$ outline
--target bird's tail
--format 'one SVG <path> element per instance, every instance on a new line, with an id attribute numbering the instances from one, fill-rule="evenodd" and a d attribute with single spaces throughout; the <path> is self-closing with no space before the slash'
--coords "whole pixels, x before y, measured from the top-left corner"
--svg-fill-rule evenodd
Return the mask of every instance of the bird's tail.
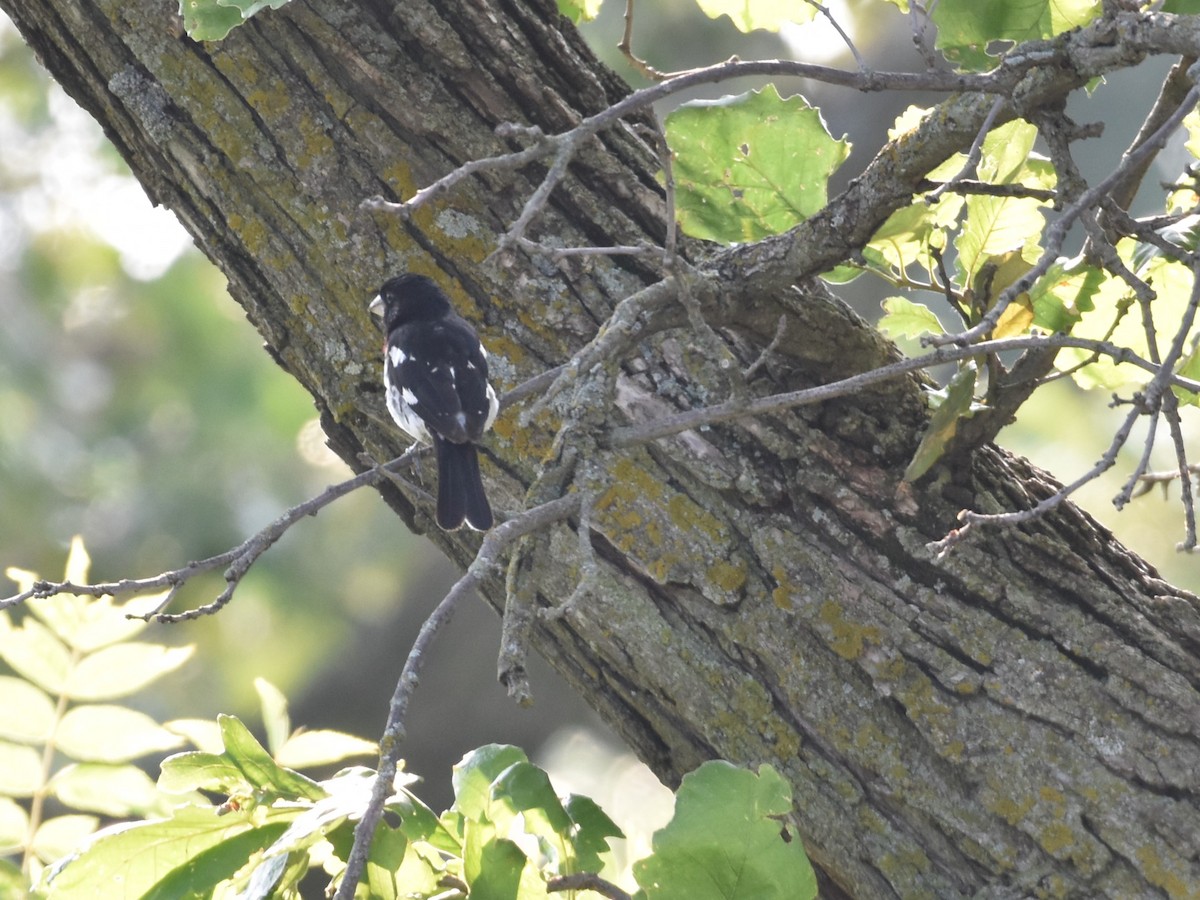
<path id="1" fill-rule="evenodd" d="M 465 523 L 474 530 L 485 531 L 493 526 L 493 515 L 482 483 L 476 447 L 471 443 L 454 443 L 439 437 L 435 439 L 438 470 L 437 520 L 439 527 L 445 530 L 456 530 Z"/>

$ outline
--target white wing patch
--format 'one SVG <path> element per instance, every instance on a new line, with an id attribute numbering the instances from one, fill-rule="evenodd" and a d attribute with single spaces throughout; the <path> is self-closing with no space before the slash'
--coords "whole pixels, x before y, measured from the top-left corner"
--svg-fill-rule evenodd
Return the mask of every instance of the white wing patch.
<path id="1" fill-rule="evenodd" d="M 416 441 L 427 444 L 432 443 L 429 433 L 424 423 L 411 407 L 410 403 L 415 403 L 415 397 L 407 388 L 400 390 L 389 384 L 386 393 L 386 404 L 393 419 L 402 430 Z"/>
<path id="2" fill-rule="evenodd" d="M 396 346 L 391 346 L 389 349 L 389 357 L 393 367 L 398 368 L 404 363 L 407 358 L 406 355 L 400 347 Z"/>
<path id="3" fill-rule="evenodd" d="M 485 431 L 491 428 L 499 409 L 499 404 L 497 396 L 491 384 L 488 382 L 486 393 L 489 406 L 488 414 L 483 429 Z"/>

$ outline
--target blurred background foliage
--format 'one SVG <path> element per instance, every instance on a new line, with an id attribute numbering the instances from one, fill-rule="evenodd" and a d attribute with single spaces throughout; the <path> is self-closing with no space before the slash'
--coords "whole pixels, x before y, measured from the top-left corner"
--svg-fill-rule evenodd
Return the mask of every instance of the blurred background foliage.
<path id="1" fill-rule="evenodd" d="M 223 551 L 349 471 L 326 450 L 308 396 L 261 351 L 257 335 L 224 291 L 224 278 L 195 248 L 169 212 L 152 208 L 96 125 L 48 80 L 9 22 L 0 19 L 0 562 L 57 576 L 72 534 L 84 536 L 96 580 L 145 576 Z M 252 678 L 263 675 L 290 696 L 295 723 L 376 737 L 411 637 L 454 575 L 429 543 L 408 533 L 372 493 L 357 493 L 298 526 L 259 562 L 220 615 L 176 626 L 155 626 L 154 641 L 200 644 L 195 659 L 153 696 L 156 718 L 233 713 L 253 722 L 258 706 Z M 513 706 L 495 683 L 496 618 L 476 602 L 442 636 L 410 719 L 409 769 L 426 777 L 428 803 L 448 803 L 449 766 L 469 749 L 489 741 L 519 744 L 573 789 L 593 795 L 625 827 L 622 794 L 643 809 L 653 778 L 621 753 L 595 717 L 543 666 L 532 672 L 537 704 L 529 712 Z M 633 50 L 661 70 L 676 70 L 728 58 L 786 57 L 853 66 L 838 36 L 820 20 L 800 31 L 743 35 L 726 19 L 707 20 L 690 0 L 639 5 Z M 1102 394 L 1085 395 L 1065 380 L 1038 394 L 1001 441 L 1067 481 L 1090 466 L 1108 444 L 1115 419 Z M 1178 507 L 1152 494 L 1117 515 L 1110 503 L 1124 475 L 1118 469 L 1080 494 L 1080 502 L 1179 585 L 1197 589 L 1194 560 L 1173 553 L 1183 527 Z M 1107 174 L 1134 133 L 1170 61 L 1153 60 L 1072 104 L 1076 121 L 1106 121 L 1105 138 L 1079 145 L 1081 167 L 1090 179 Z M 834 137 L 847 133 L 855 148 L 831 192 L 865 166 L 899 111 L 940 97 L 849 94 L 817 85 L 797 85 L 823 112 Z M 906 19 L 889 4 L 850 0 L 830 7 L 877 69 L 919 69 Z M 637 87 L 644 83 L 614 49 L 621 35 L 623 5 L 610 1 L 584 31 L 605 60 Z M 845 294 L 861 313 L 875 319 L 885 287 L 861 277 Z M 216 576 L 188 586 L 174 608 L 208 602 L 221 588 Z M 1187 159 L 1180 143 L 1164 154 L 1150 182 L 1177 177 Z M 747 90 L 748 82 L 710 87 L 705 97 Z M 375 286 L 362 285 L 364 303 Z"/>

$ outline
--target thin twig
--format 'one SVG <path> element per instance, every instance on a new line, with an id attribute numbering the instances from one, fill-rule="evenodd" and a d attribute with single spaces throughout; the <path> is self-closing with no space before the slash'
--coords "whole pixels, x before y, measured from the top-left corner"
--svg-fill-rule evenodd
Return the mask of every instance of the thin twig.
<path id="1" fill-rule="evenodd" d="M 930 337 L 926 340 L 930 345 L 939 346 L 949 344 L 965 345 L 983 338 L 993 331 L 1001 316 L 1015 298 L 1028 291 L 1059 257 L 1067 234 L 1072 224 L 1086 211 L 1095 207 L 1107 193 L 1140 164 L 1144 158 L 1155 153 L 1179 126 L 1184 118 L 1200 99 L 1200 88 L 1193 87 L 1177 110 L 1143 144 L 1126 154 L 1121 163 L 1109 176 L 1085 191 L 1069 205 L 1047 231 L 1044 251 L 1035 265 L 1002 293 L 995 304 L 975 326 L 957 334 Z"/>
<path id="2" fill-rule="evenodd" d="M 620 101 L 585 119 L 572 129 L 556 136 L 547 136 L 535 129 L 520 129 L 520 133 L 534 137 L 536 142 L 522 150 L 470 161 L 419 191 L 406 201 L 397 203 L 374 196 L 361 204 L 367 210 L 396 213 L 404 216 L 475 174 L 489 170 L 516 170 L 545 156 L 564 156 L 564 147 L 572 149 L 581 145 L 584 140 L 628 115 L 651 106 L 660 100 L 693 87 L 751 75 L 795 76 L 866 92 L 893 90 L 925 90 L 949 93 L 972 92 L 1008 94 L 1027 70 L 1052 57 L 1033 53 L 1014 65 L 1007 60 L 990 73 L 980 75 L 939 71 L 916 73 L 892 72 L 853 72 L 826 66 L 790 60 L 739 60 L 735 58 L 705 68 L 689 71 L 631 93 Z M 514 133 L 514 127 L 502 126 L 505 134 Z"/>
<path id="3" fill-rule="evenodd" d="M 1034 335 L 985 341 L 965 347 L 951 346 L 939 348 L 919 357 L 905 359 L 834 382 L 806 389 L 764 397 L 749 401 L 733 401 L 685 411 L 653 421 L 615 428 L 609 435 L 608 444 L 614 447 L 632 446 L 708 425 L 782 411 L 855 393 L 865 388 L 909 372 L 986 353 L 998 353 L 1003 351 L 1072 347 L 1094 351 L 1121 363 L 1129 363 L 1157 375 L 1161 374 L 1158 368 L 1129 349 L 1107 342 L 1061 334 Z M 1200 393 L 1200 383 L 1168 372 L 1168 383 Z"/>
<path id="4" fill-rule="evenodd" d="M 633 67 L 645 77 L 653 81 L 662 81 L 671 76 L 658 70 L 645 61 L 636 56 L 632 50 L 632 37 L 635 0 L 626 0 L 626 4 L 624 16 L 624 29 L 622 39 L 618 42 L 617 47 Z"/>
<path id="5" fill-rule="evenodd" d="M 410 463 L 415 451 L 411 448 L 402 455 L 384 465 L 370 469 L 340 483 L 331 486 L 320 494 L 289 509 L 264 528 L 237 546 L 220 554 L 150 577 L 84 585 L 68 582 L 38 581 L 30 590 L 0 601 L 0 609 L 11 607 L 33 597 L 46 597 L 62 594 L 82 596 L 131 596 L 169 588 L 168 601 L 173 598 L 178 588 L 196 576 L 225 566 L 226 587 L 213 602 L 181 614 L 164 614 L 158 611 L 132 617 L 148 621 L 172 623 L 213 613 L 227 604 L 249 568 L 268 549 L 295 523 L 318 512 L 335 500 L 362 487 L 375 484 L 384 479 L 388 474 Z"/>
<path id="6" fill-rule="evenodd" d="M 425 621 L 408 655 L 391 700 L 387 722 L 381 741 L 382 752 L 370 799 L 355 829 L 352 849 L 335 895 L 335 900 L 352 900 L 365 869 L 372 841 L 386 802 L 392 791 L 405 736 L 407 711 L 429 651 L 438 632 L 449 621 L 462 599 L 484 580 L 510 545 L 523 536 L 569 516 L 578 510 L 579 496 L 572 494 L 548 502 L 522 513 L 491 529 L 484 537 L 475 559 Z"/>
<path id="7" fill-rule="evenodd" d="M 1056 190 L 1029 187 L 1020 183 L 1004 184 L 995 184 L 963 178 L 953 183 L 947 182 L 937 182 L 924 178 L 916 184 L 916 192 L 931 191 L 944 191 L 966 195 L 976 195 L 1035 199 L 1047 202 L 1058 202 L 1059 194 Z"/>
<path id="8" fill-rule="evenodd" d="M 869 73 L 870 69 L 864 59 L 847 33 L 836 20 L 825 6 L 817 0 L 805 0 L 808 4 L 816 9 L 826 19 L 839 35 L 851 53 L 858 67 L 860 73 Z"/>
<path id="9" fill-rule="evenodd" d="M 747 381 L 765 364 L 778 347 L 786 333 L 787 323 L 787 314 L 781 314 L 774 334 L 768 345 L 759 355 L 742 373 L 743 379 Z"/>
<path id="10" fill-rule="evenodd" d="M 1163 412 L 1167 421 L 1176 455 L 1176 459 L 1181 486 L 1181 498 L 1185 514 L 1185 538 L 1176 549 L 1192 552 L 1197 547 L 1197 529 L 1193 487 L 1189 476 L 1191 469 L 1188 459 L 1179 412 L 1179 400 L 1172 391 L 1166 391 L 1163 395 Z"/>
<path id="11" fill-rule="evenodd" d="M 969 150 L 964 164 L 954 176 L 924 197 L 925 204 L 932 205 L 946 192 L 956 189 L 963 180 L 974 176 L 982 156 L 982 147 L 987 135 L 991 132 L 994 122 L 1008 99 L 1001 96 L 995 99 Z"/>

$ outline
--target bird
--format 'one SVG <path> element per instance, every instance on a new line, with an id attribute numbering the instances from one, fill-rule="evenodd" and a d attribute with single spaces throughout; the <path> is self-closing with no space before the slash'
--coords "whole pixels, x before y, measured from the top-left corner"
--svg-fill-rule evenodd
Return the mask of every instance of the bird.
<path id="1" fill-rule="evenodd" d="M 465 525 L 476 531 L 486 531 L 493 526 L 493 514 L 482 483 L 476 445 L 494 422 L 499 408 L 498 398 L 488 379 L 488 355 L 472 326 L 455 311 L 447 295 L 430 277 L 406 272 L 385 282 L 368 306 L 371 312 L 382 317 L 384 334 L 384 381 L 386 406 L 396 425 L 416 442 L 434 447 L 438 474 L 436 520 L 439 527 L 450 532 Z"/>

